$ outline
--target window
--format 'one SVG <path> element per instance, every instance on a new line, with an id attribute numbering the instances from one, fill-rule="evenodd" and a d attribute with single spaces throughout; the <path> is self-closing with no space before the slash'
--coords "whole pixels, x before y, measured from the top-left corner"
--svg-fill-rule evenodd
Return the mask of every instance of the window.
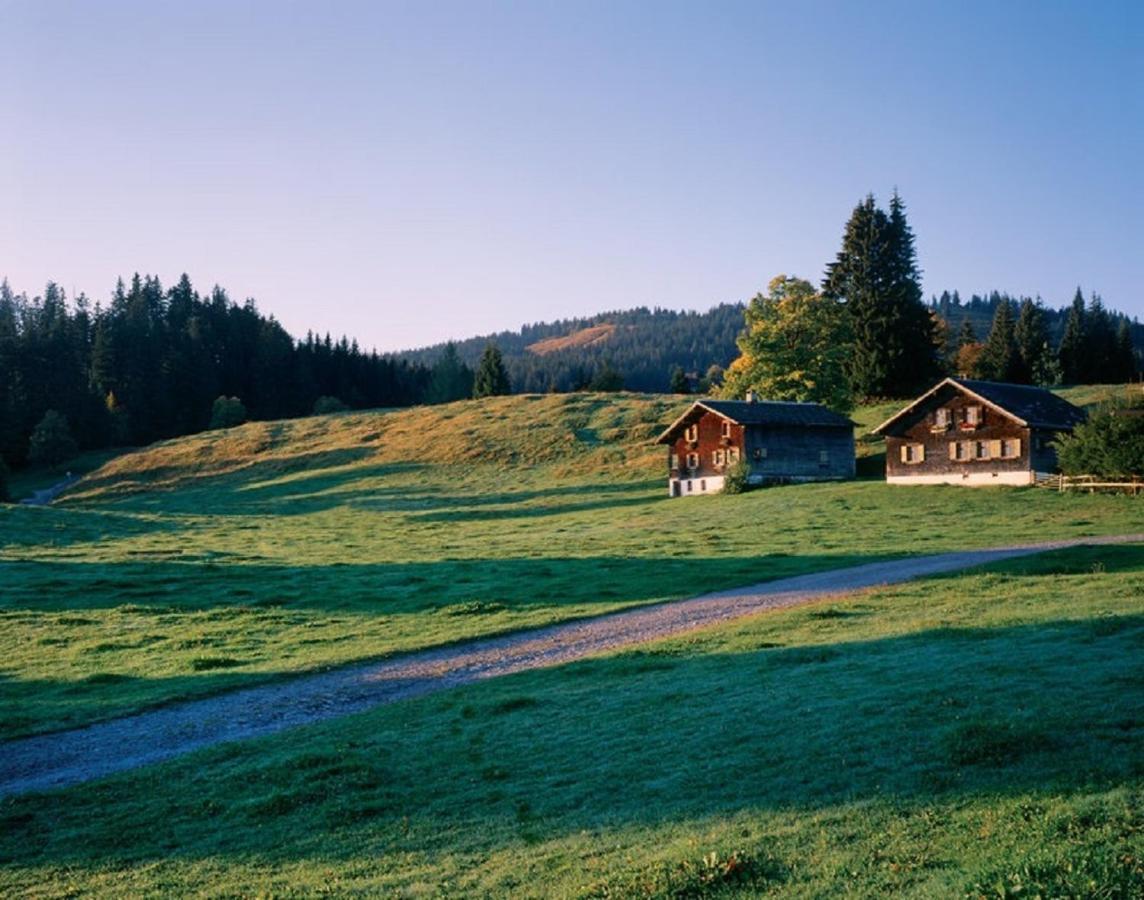
<path id="1" fill-rule="evenodd" d="M 705 479 L 704 479 L 700 481 L 700 488 L 701 492 L 706 492 L 706 483 Z"/>
<path id="2" fill-rule="evenodd" d="M 981 424 L 983 419 L 982 414 L 982 408 L 979 406 L 970 406 L 965 408 L 965 418 L 964 420 L 966 424 L 975 427 Z"/>
<path id="3" fill-rule="evenodd" d="M 934 425 L 936 429 L 944 430 L 948 428 L 950 424 L 950 409 L 943 407 L 936 410 L 934 414 Z"/>
<path id="4" fill-rule="evenodd" d="M 767 458 L 767 449 L 764 447 L 758 447 L 753 450 L 753 457 L 756 461 L 760 461 Z"/>
<path id="5" fill-rule="evenodd" d="M 1000 456 L 1004 459 L 1014 459 L 1020 457 L 1021 453 L 1021 443 L 1020 439 L 1003 439 L 1000 443 Z"/>
<path id="6" fill-rule="evenodd" d="M 974 458 L 980 460 L 988 460 L 990 457 L 989 446 L 989 442 L 985 441 L 974 441 Z"/>
<path id="7" fill-rule="evenodd" d="M 825 450 L 821 450 L 819 453 L 819 466 L 825 466 L 829 464 L 829 452 Z"/>
<path id="8" fill-rule="evenodd" d="M 699 467 L 699 453 L 692 452 L 687 454 L 687 468 L 695 469 Z"/>
<path id="9" fill-rule="evenodd" d="M 917 464 L 923 462 L 925 458 L 925 452 L 924 445 L 920 444 L 903 444 L 900 449 L 900 459 L 902 463 L 909 464 Z"/>
<path id="10" fill-rule="evenodd" d="M 685 439 L 689 442 L 698 442 L 698 424 L 694 424 L 687 427 L 685 431 Z"/>
<path id="11" fill-rule="evenodd" d="M 953 461 L 967 461 L 970 457 L 970 443 L 962 441 L 960 442 L 949 442 L 949 458 Z"/>
<path id="12" fill-rule="evenodd" d="M 679 458 L 676 453 L 672 452 L 669 457 L 669 469 L 679 469 Z"/>
<path id="13" fill-rule="evenodd" d="M 687 489 L 688 493 L 693 492 L 693 482 L 690 480 L 688 480 L 687 485 Z"/>
<path id="14" fill-rule="evenodd" d="M 725 450 L 720 449 L 713 451 L 712 456 L 713 464 L 717 467 L 721 467 L 725 465 L 726 457 Z"/>
<path id="15" fill-rule="evenodd" d="M 732 447 L 727 450 L 727 461 L 732 464 L 740 461 L 740 452 L 738 447 Z"/>
<path id="16" fill-rule="evenodd" d="M 730 438 L 732 435 L 732 423 L 723 419 L 721 426 L 721 435 L 725 438 Z"/>

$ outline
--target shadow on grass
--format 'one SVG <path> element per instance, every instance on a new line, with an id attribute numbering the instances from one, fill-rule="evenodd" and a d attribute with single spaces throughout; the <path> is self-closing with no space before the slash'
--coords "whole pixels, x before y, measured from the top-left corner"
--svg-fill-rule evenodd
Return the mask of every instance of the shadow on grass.
<path id="1" fill-rule="evenodd" d="M 822 811 L 836 805 L 886 800 L 929 808 L 947 800 L 1109 788 L 1144 776 L 1144 684 L 1138 663 L 1144 632 L 1144 616 L 1130 614 L 1094 630 L 1093 622 L 1063 621 L 973 631 L 955 636 L 944 630 L 830 645 L 744 649 L 695 655 L 670 644 L 480 684 L 272 738 L 216 748 L 174 763 L 65 792 L 5 801 L 0 813 L 0 860 L 7 864 L 96 867 L 170 860 L 223 862 L 252 855 L 275 862 L 356 860 L 364 846 L 385 845 L 387 853 L 480 853 L 627 826 L 646 828 L 767 811 Z M 1099 652 L 1075 652 L 1095 636 Z"/>
<path id="2" fill-rule="evenodd" d="M 157 613 L 186 612 L 229 608 L 275 608 L 370 615 L 432 612 L 475 601 L 494 602 L 512 610 L 603 603 L 612 605 L 683 596 L 819 571 L 848 567 L 895 557 L 859 554 L 773 555 L 721 557 L 549 557 L 497 559 L 447 559 L 421 563 L 302 566 L 265 565 L 257 556 L 237 553 L 229 557 L 214 553 L 177 560 L 152 559 L 138 562 L 92 563 L 67 560 L 0 562 L 0 610 L 50 612 L 130 607 Z"/>

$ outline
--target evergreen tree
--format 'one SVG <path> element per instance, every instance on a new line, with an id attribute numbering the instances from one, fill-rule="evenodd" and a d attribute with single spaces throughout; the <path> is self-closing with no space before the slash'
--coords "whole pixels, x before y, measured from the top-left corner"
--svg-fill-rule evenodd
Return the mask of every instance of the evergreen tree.
<path id="1" fill-rule="evenodd" d="M 1057 354 L 1063 382 L 1067 384 L 1076 384 L 1084 382 L 1086 373 L 1087 328 L 1084 297 L 1078 287 L 1067 316 L 1064 331 L 1059 345 Z"/>
<path id="2" fill-rule="evenodd" d="M 681 366 L 676 365 L 672 368 L 670 376 L 670 392 L 676 394 L 689 394 L 691 391 L 689 379 Z"/>
<path id="3" fill-rule="evenodd" d="M 1131 333 L 1130 324 L 1128 318 L 1122 318 L 1117 330 L 1112 368 L 1113 380 L 1119 383 L 1128 382 L 1135 379 L 1137 372 L 1136 358 Z"/>
<path id="4" fill-rule="evenodd" d="M 827 298 L 846 301 L 854 337 L 854 348 L 848 364 L 851 386 L 857 398 L 907 396 L 930 384 L 939 372 L 933 320 L 921 299 L 920 278 L 913 235 L 906 219 L 904 205 L 896 191 L 891 201 L 889 217 L 877 207 L 871 194 L 853 210 L 844 232 L 842 248 L 827 270 L 822 289 Z"/>
<path id="5" fill-rule="evenodd" d="M 1028 382 L 1040 384 L 1048 383 L 1043 380 L 1048 374 L 1049 358 L 1048 345 L 1048 334 L 1045 324 L 1044 311 L 1040 304 L 1026 297 L 1021 302 L 1014 333 L 1018 353 L 1022 367 L 1022 373 Z"/>
<path id="6" fill-rule="evenodd" d="M 967 316 L 963 319 L 958 333 L 957 346 L 959 350 L 963 347 L 969 344 L 975 344 L 979 341 L 971 320 Z"/>
<path id="7" fill-rule="evenodd" d="M 472 396 L 474 376 L 473 372 L 460 360 L 455 343 L 449 342 L 445 347 L 441 356 L 432 368 L 432 373 L 425 397 L 426 402 L 431 404 L 450 402 Z"/>
<path id="8" fill-rule="evenodd" d="M 606 361 L 601 369 L 592 377 L 587 386 L 587 390 L 597 392 L 617 392 L 624 389 L 624 377 L 618 370 L 614 368 L 610 361 Z"/>
<path id="9" fill-rule="evenodd" d="M 29 445 L 29 461 L 55 466 L 75 456 L 78 450 L 66 418 L 56 410 L 48 410 L 32 432 Z"/>
<path id="10" fill-rule="evenodd" d="M 1116 334 L 1111 320 L 1101 298 L 1094 293 L 1090 298 L 1086 311 L 1086 327 L 1084 347 L 1083 381 L 1090 383 L 1105 383 L 1117 380 L 1115 360 L 1116 350 Z"/>
<path id="11" fill-rule="evenodd" d="M 490 342 L 483 352 L 479 362 L 474 381 L 473 392 L 474 398 L 511 394 L 511 388 L 500 350 Z"/>
<path id="12" fill-rule="evenodd" d="M 976 363 L 976 374 L 986 380 L 1001 382 L 1022 382 L 1023 366 L 1015 338 L 1015 326 L 1011 302 L 1006 299 L 997 305 L 992 327 Z"/>

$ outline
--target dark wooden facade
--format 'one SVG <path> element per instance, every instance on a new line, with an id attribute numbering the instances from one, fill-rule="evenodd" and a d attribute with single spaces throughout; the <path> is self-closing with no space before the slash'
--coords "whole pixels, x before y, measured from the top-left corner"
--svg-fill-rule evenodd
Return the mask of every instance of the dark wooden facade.
<path id="1" fill-rule="evenodd" d="M 946 483 L 972 485 L 1017 485 L 1034 483 L 1039 473 L 1046 474 L 1056 469 L 1056 457 L 1051 441 L 1083 419 L 1084 412 L 1042 388 L 955 379 L 946 379 L 875 430 L 886 438 L 886 478 L 891 483 Z"/>
<path id="2" fill-rule="evenodd" d="M 659 442 L 668 445 L 669 495 L 681 496 L 722 491 L 727 470 L 742 460 L 749 465 L 748 479 L 753 483 L 830 480 L 853 478 L 855 460 L 852 422 L 816 404 L 757 401 L 698 401 L 660 436 Z"/>

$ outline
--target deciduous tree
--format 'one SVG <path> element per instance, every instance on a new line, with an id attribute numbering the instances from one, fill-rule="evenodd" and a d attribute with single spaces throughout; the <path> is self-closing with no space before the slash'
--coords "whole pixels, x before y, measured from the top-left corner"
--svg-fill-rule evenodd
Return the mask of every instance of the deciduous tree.
<path id="1" fill-rule="evenodd" d="M 745 311 L 745 328 L 738 342 L 741 354 L 727 370 L 721 392 L 725 397 L 740 397 L 752 389 L 768 399 L 820 402 L 836 410 L 845 411 L 851 407 L 853 395 L 846 372 L 847 361 L 854 349 L 847 309 L 839 302 L 823 296 L 807 281 L 780 275 L 769 282 L 767 294 L 755 296 Z"/>

